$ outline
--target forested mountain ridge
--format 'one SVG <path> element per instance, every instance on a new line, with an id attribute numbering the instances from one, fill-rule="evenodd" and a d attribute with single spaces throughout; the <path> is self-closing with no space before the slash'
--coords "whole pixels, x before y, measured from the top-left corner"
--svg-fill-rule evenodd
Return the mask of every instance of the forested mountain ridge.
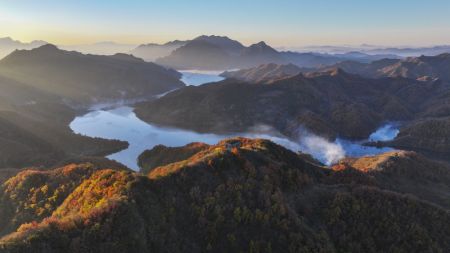
<path id="1" fill-rule="evenodd" d="M 269 141 L 234 138 L 204 148 L 186 159 L 152 169 L 147 177 L 123 170 L 97 169 L 72 165 L 58 171 L 77 171 L 84 176 L 59 206 L 53 209 L 53 213 L 41 222 L 33 222 L 20 226 L 17 232 L 4 237 L 0 243 L 0 249 L 4 252 L 23 252 L 29 250 L 36 252 L 77 252 L 82 251 L 137 252 L 202 252 L 206 251 L 225 252 L 240 250 L 262 252 L 339 252 L 343 251 L 386 252 L 407 251 L 411 252 L 444 251 L 449 247 L 449 228 L 450 214 L 448 210 L 413 197 L 388 190 L 374 180 L 372 175 L 350 167 L 328 169 L 305 160 L 298 155 Z M 16 192 L 22 175 L 9 180 L 4 186 Z M 402 170 L 398 170 L 399 175 L 403 174 Z M 34 172 L 22 172 L 26 175 Z"/>

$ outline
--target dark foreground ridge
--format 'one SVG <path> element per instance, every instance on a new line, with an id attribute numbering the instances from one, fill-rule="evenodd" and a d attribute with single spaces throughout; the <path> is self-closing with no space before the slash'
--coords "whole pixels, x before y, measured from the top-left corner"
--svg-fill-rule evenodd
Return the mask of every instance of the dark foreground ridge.
<path id="1" fill-rule="evenodd" d="M 147 176 L 128 171 L 86 164 L 75 164 L 48 171 L 27 170 L 6 181 L 1 188 L 0 214 L 4 217 L 15 217 L 14 222 L 1 226 L 7 228 L 0 242 L 0 252 L 240 252 L 445 252 L 450 246 L 450 236 L 448 202 L 437 200 L 408 191 L 407 184 L 426 186 L 432 184 L 449 185 L 449 169 L 444 165 L 434 163 L 414 153 L 394 153 L 368 159 L 376 162 L 346 161 L 330 169 L 317 165 L 297 154 L 266 140 L 235 138 L 222 141 L 216 145 L 196 144 L 176 149 L 165 150 L 159 147 L 160 152 L 182 152 L 176 160 L 153 162 L 156 167 L 150 168 Z M 401 188 L 395 189 L 383 183 L 386 178 L 397 180 Z M 193 147 L 202 147 L 188 154 L 184 150 L 193 151 Z"/>

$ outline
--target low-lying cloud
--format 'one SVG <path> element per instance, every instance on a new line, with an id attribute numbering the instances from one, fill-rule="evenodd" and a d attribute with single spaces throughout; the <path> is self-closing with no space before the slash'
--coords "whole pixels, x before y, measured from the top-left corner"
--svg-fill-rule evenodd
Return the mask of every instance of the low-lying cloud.
<path id="1" fill-rule="evenodd" d="M 302 148 L 302 152 L 308 153 L 314 156 L 314 157 L 328 165 L 333 164 L 337 162 L 341 159 L 345 157 L 345 151 L 341 145 L 328 141 L 324 138 L 319 136 L 312 135 L 308 135 L 301 138 L 300 144 Z"/>
<path id="2" fill-rule="evenodd" d="M 320 136 L 314 134 L 302 127 L 298 129 L 298 138 L 296 141 L 292 141 L 271 127 L 266 125 L 257 125 L 249 129 L 250 134 L 246 134 L 247 137 L 254 138 L 260 138 L 269 139 L 281 145 L 294 151 L 300 151 L 312 155 L 316 159 L 327 165 L 331 165 L 338 162 L 338 161 L 346 156 L 345 148 L 338 142 L 331 142 Z"/>
<path id="3" fill-rule="evenodd" d="M 327 165 L 330 165 L 336 163 L 341 159 L 345 157 L 346 153 L 343 147 L 339 143 L 331 142 L 324 138 L 316 135 L 312 133 L 305 129 L 299 129 L 299 142 L 300 148 L 302 152 L 310 154 L 315 158 Z"/>

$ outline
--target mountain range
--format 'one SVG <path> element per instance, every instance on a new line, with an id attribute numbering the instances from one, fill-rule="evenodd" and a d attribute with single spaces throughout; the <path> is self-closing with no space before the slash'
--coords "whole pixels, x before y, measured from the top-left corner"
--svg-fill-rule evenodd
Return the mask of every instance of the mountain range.
<path id="1" fill-rule="evenodd" d="M 341 62 L 321 68 L 301 68 L 291 64 L 263 64 L 259 66 L 246 69 L 242 69 L 233 71 L 227 71 L 222 74 L 223 77 L 230 78 L 252 82 L 266 82 L 274 78 L 285 78 L 299 73 L 320 72 L 332 71 L 337 68 L 341 69 L 347 72 L 370 78 L 397 77 L 401 77 L 426 81 L 427 80 L 439 79 L 448 82 L 450 79 L 448 68 L 450 65 L 450 54 L 447 53 L 434 56 L 409 57 L 404 59 L 392 59 L 386 58 L 368 63 L 364 63 L 350 60 Z"/>
<path id="2" fill-rule="evenodd" d="M 355 46 L 349 45 L 335 46 L 329 45 L 317 46 L 315 45 L 299 47 L 282 47 L 278 49 L 282 51 L 290 50 L 298 52 L 314 52 L 328 54 L 344 54 L 350 52 L 359 52 L 364 54 L 375 55 L 393 55 L 403 57 L 417 57 L 422 55 L 431 56 L 435 56 L 441 54 L 450 52 L 450 45 L 424 46 L 413 47 L 409 46 L 390 47 L 378 45 L 363 44 Z M 385 57 L 388 58 L 393 58 L 391 57 Z"/>
<path id="3" fill-rule="evenodd" d="M 58 45 L 62 49 L 72 51 L 72 50 L 87 54 L 109 55 L 113 55 L 117 53 L 123 53 L 132 54 L 147 61 L 155 61 L 161 58 L 167 57 L 177 49 L 185 45 L 194 41 L 203 41 L 217 46 L 233 57 L 230 58 L 238 58 L 245 59 L 246 63 L 238 64 L 235 59 L 228 63 L 229 59 L 224 59 L 222 63 L 209 68 L 222 70 L 223 64 L 227 66 L 232 65 L 228 69 L 252 67 L 266 63 L 278 63 L 285 64 L 292 63 L 302 67 L 315 67 L 332 64 L 347 60 L 352 60 L 365 63 L 386 58 L 394 59 L 398 59 L 406 57 L 417 57 L 422 55 L 431 56 L 450 52 L 450 46 L 446 45 L 423 47 L 387 47 L 372 45 L 350 46 L 316 46 L 296 47 L 286 48 L 280 47 L 277 49 L 270 48 L 282 54 L 283 61 L 279 62 L 279 55 L 268 62 L 263 53 L 260 59 L 256 63 L 251 60 L 244 57 L 237 57 L 245 47 L 242 43 L 224 36 L 206 35 L 202 35 L 190 40 L 176 40 L 168 42 L 164 44 L 148 43 L 137 46 L 133 44 L 118 43 L 110 41 L 99 42 L 90 44 Z M 17 49 L 32 49 L 47 44 L 47 42 L 37 40 L 29 43 L 25 43 L 6 37 L 0 39 L 0 59 Z M 184 63 L 180 65 L 182 55 L 177 55 L 168 59 L 167 64 L 173 67 L 179 66 L 181 68 L 191 68 L 196 67 L 188 65 L 187 58 Z M 185 53 L 189 55 L 190 47 L 187 47 Z M 206 68 L 203 64 L 201 67 Z"/>
<path id="4" fill-rule="evenodd" d="M 38 47 L 47 44 L 47 42 L 38 40 L 33 41 L 29 43 L 25 43 L 17 40 L 13 40 L 12 38 L 8 37 L 3 37 L 5 38 L 0 38 L 0 59 L 9 54 L 15 50 L 20 49 L 30 49 Z"/>
<path id="5" fill-rule="evenodd" d="M 110 41 L 103 41 L 105 42 L 100 42 L 89 44 L 60 45 L 58 45 L 59 48 L 70 51 L 77 51 L 81 53 L 88 54 L 109 55 L 113 55 L 117 53 L 128 53 L 137 47 L 133 44 L 126 44 L 118 43 Z M 0 59 L 11 53 L 15 50 L 30 49 L 36 48 L 50 43 L 40 40 L 36 40 L 28 43 L 22 42 L 18 40 L 14 40 L 9 37 L 0 38 Z"/>
<path id="6" fill-rule="evenodd" d="M 450 81 L 450 75 L 448 69 L 450 65 L 450 53 L 446 53 L 435 56 L 431 56 L 409 57 L 405 59 L 384 59 L 367 63 L 363 63 L 352 61 L 347 61 L 335 64 L 329 68 L 340 68 L 348 72 L 374 78 L 385 77 L 402 77 L 416 79 L 434 79 L 438 78 L 446 81 Z"/>
<path id="7" fill-rule="evenodd" d="M 450 45 L 439 45 L 441 46 L 421 47 L 406 47 L 398 48 L 392 47 L 382 48 L 376 48 L 368 50 L 363 52 L 370 54 L 391 54 L 398 55 L 404 57 L 417 57 L 422 55 L 429 56 L 434 56 L 445 53 L 450 53 Z"/>
<path id="8" fill-rule="evenodd" d="M 271 63 L 284 64 L 292 63 L 300 67 L 316 67 L 333 64 L 347 60 L 354 60 L 362 62 L 368 62 L 388 57 L 393 58 L 399 58 L 398 56 L 392 55 L 372 55 L 355 52 L 350 52 L 341 54 L 302 53 L 287 51 L 278 51 L 263 42 L 253 44 L 248 47 L 237 41 L 224 36 L 207 36 L 203 35 L 191 40 L 185 41 L 173 41 L 162 45 L 156 44 L 152 44 L 142 45 L 131 51 L 132 54 L 143 59 L 154 61 L 159 64 L 177 69 L 202 69 L 219 70 L 254 67 L 258 65 Z"/>

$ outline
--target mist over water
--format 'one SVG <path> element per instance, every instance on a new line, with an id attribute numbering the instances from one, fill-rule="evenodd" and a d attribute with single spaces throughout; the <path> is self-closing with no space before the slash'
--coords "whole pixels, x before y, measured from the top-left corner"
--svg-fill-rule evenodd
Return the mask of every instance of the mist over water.
<path id="1" fill-rule="evenodd" d="M 398 127 L 396 124 L 392 123 L 387 123 L 369 136 L 368 140 L 371 141 L 386 141 L 394 139 L 398 134 L 399 132 Z"/>
<path id="2" fill-rule="evenodd" d="M 310 154 L 318 160 L 328 165 L 338 162 L 341 159 L 345 157 L 346 153 L 343 146 L 338 143 L 331 142 L 322 137 L 309 133 L 304 129 L 303 132 L 299 139 L 300 147 L 302 152 Z"/>
<path id="3" fill-rule="evenodd" d="M 183 82 L 187 85 L 198 86 L 202 84 L 208 83 L 211 82 L 217 82 L 226 79 L 218 75 L 224 71 L 213 71 L 191 70 L 180 70 L 182 71 L 178 71 L 183 74 L 181 80 Z"/>

